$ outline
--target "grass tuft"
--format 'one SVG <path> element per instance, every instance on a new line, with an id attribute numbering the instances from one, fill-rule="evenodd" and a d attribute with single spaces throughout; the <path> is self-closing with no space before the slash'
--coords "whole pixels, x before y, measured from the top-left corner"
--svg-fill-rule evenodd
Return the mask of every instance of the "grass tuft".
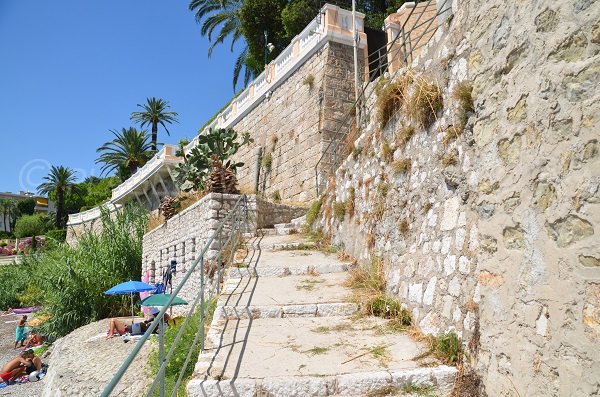
<path id="1" fill-rule="evenodd" d="M 346 203 L 344 202 L 337 202 L 337 201 L 333 203 L 333 210 L 334 218 L 341 222 L 342 220 L 343 222 L 346 212 Z"/>
<path id="2" fill-rule="evenodd" d="M 346 212 L 349 216 L 351 219 L 354 215 L 355 209 L 355 190 L 352 186 L 349 190 L 349 195 L 345 203 L 345 210 Z"/>
<path id="3" fill-rule="evenodd" d="M 262 157 L 261 161 L 261 165 L 267 170 L 268 173 L 271 170 L 273 161 L 273 158 L 271 153 L 267 153 Z"/>
<path id="4" fill-rule="evenodd" d="M 458 163 L 458 159 L 455 153 L 451 152 L 453 153 L 448 153 L 443 156 L 441 162 L 445 169 L 446 168 L 450 166 L 455 165 Z"/>
<path id="5" fill-rule="evenodd" d="M 409 233 L 410 228 L 409 223 L 407 220 L 408 219 L 401 219 L 398 224 L 398 228 L 401 234 L 406 235 Z"/>
<path id="6" fill-rule="evenodd" d="M 281 202 L 281 196 L 279 190 L 275 190 L 275 191 L 271 193 L 270 197 L 273 202 L 277 203 Z"/>
<path id="7" fill-rule="evenodd" d="M 314 82 L 315 79 L 313 75 L 312 74 L 308 74 L 305 78 L 303 82 L 304 85 L 307 85 L 312 89 Z"/>
<path id="8" fill-rule="evenodd" d="M 411 160 L 407 158 L 406 159 L 402 159 L 395 161 L 392 165 L 392 167 L 395 173 L 398 174 L 404 173 L 408 172 L 411 168 Z"/>
<path id="9" fill-rule="evenodd" d="M 410 126 L 403 126 L 398 132 L 396 136 L 396 143 L 398 146 L 402 146 L 406 144 L 415 133 L 415 129 L 414 127 L 409 125 Z"/>
<path id="10" fill-rule="evenodd" d="M 390 162 L 393 158 L 393 156 L 394 150 L 387 139 L 384 139 L 382 145 L 381 149 L 382 153 L 382 156 L 384 160 Z"/>
<path id="11" fill-rule="evenodd" d="M 407 105 L 407 113 L 410 119 L 413 120 L 424 128 L 428 127 L 435 121 L 437 113 L 443 108 L 443 102 L 442 93 L 440 88 L 436 83 L 429 82 L 422 78 L 415 79 L 415 87 L 413 92 Z"/>
<path id="12" fill-rule="evenodd" d="M 407 89 L 412 79 L 412 73 L 408 73 L 400 78 L 386 84 L 386 81 L 382 79 L 376 89 L 377 95 L 377 99 L 375 104 L 376 110 L 376 119 L 382 129 L 386 126 L 389 121 L 397 111 L 401 109 L 406 100 Z"/>

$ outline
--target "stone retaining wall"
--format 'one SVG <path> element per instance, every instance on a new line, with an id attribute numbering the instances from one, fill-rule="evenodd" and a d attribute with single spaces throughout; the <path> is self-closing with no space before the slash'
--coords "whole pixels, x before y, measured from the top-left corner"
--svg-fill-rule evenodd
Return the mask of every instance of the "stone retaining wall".
<path id="1" fill-rule="evenodd" d="M 272 159 L 270 167 L 261 166 L 259 192 L 269 197 L 278 194 L 284 201 L 302 203 L 307 203 L 315 198 L 315 167 L 332 134 L 336 132 L 347 108 L 354 98 L 354 82 L 353 51 L 351 46 L 332 42 L 328 42 L 311 57 L 283 83 L 233 127 L 240 132 L 249 132 L 255 140 L 254 144 L 244 148 L 236 155 L 236 160 L 244 162 L 245 166 L 238 170 L 238 179 L 243 191 L 254 191 L 258 158 L 256 154 L 258 149 L 262 149 L 263 157 L 269 155 Z"/>
<path id="2" fill-rule="evenodd" d="M 240 196 L 236 195 L 218 194 L 212 193 L 204 197 L 196 203 L 145 235 L 143 241 L 142 270 L 143 278 L 153 284 L 161 279 L 169 264 L 172 257 L 178 262 L 176 275 L 173 279 L 173 287 L 177 286 L 188 269 L 199 256 L 209 240 L 215 233 L 220 223 L 234 207 Z M 248 195 L 247 202 L 249 224 L 243 225 L 239 222 L 235 228 L 243 227 L 243 232 L 252 232 L 259 228 L 268 227 L 278 223 L 284 223 L 302 215 L 307 211 L 303 208 L 272 203 L 254 195 Z M 186 300 L 191 301 L 195 298 L 200 287 L 200 270 L 198 266 L 184 287 L 179 296 Z M 221 245 L 218 236 L 211 244 L 204 257 L 205 261 L 205 270 L 210 273 L 218 266 L 213 262 Z M 223 245 L 227 238 L 231 225 L 227 225 L 222 234 Z M 216 278 L 210 276 L 206 281 L 212 286 Z"/>
<path id="3" fill-rule="evenodd" d="M 384 258 L 388 289 L 402 300 L 424 332 L 438 333 L 457 330 L 489 396 L 585 396 L 598 394 L 600 381 L 600 356 L 596 350 L 600 335 L 600 241 L 597 236 L 600 219 L 600 148 L 598 142 L 600 95 L 596 83 L 600 78 L 600 3 L 587 0 L 559 3 L 547 0 L 507 5 L 494 0 L 486 3 L 461 0 L 446 36 L 437 38 L 412 66 L 443 87 L 444 107 L 431 129 L 417 129 L 416 134 L 386 157 L 383 140 L 394 142 L 402 127 L 413 123 L 401 111 L 380 135 L 373 124 L 356 144 L 362 150 L 355 160 L 350 156 L 339 170 L 325 207 L 324 226 L 344 248 L 365 262 L 372 256 Z M 451 92 L 461 80 L 472 83 L 475 111 L 461 137 L 445 146 L 442 137 L 456 121 L 458 102 Z M 353 215 L 345 214 L 343 221 L 335 220 L 332 201 L 337 201 L 338 216 L 354 191 Z M 409 159 L 410 168 L 405 172 L 395 161 Z"/>

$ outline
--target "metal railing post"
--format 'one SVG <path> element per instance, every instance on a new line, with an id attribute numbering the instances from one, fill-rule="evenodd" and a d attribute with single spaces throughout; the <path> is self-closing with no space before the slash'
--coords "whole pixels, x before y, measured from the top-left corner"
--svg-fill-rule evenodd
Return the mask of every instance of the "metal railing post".
<path id="1" fill-rule="evenodd" d="M 201 352 L 205 351 L 204 350 L 204 342 L 205 334 L 204 336 L 205 316 L 204 312 L 205 306 L 205 298 L 204 294 L 205 288 L 205 278 L 204 253 L 201 257 L 201 262 L 200 285 L 201 283 L 200 290 L 200 332 Z"/>
<path id="2" fill-rule="evenodd" d="M 160 318 L 159 331 L 159 357 L 160 365 L 162 366 L 165 360 L 164 349 L 164 334 L 165 330 L 164 323 L 164 316 Z M 164 370 L 160 371 L 159 375 L 160 377 L 160 397 L 165 397 L 165 380 L 166 366 Z"/>

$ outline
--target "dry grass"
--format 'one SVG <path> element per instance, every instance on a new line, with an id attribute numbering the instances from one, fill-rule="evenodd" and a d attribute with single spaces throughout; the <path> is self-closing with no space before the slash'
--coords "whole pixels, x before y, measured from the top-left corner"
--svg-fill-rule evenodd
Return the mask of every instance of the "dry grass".
<path id="1" fill-rule="evenodd" d="M 403 219 L 398 222 L 398 228 L 400 232 L 402 235 L 406 235 L 408 234 L 410 230 L 409 223 L 406 219 Z"/>
<path id="2" fill-rule="evenodd" d="M 474 109 L 472 94 L 472 86 L 470 82 L 464 81 L 457 84 L 454 89 L 452 94 L 453 98 L 458 101 L 462 110 L 466 112 L 472 112 Z"/>
<path id="3" fill-rule="evenodd" d="M 401 127 L 396 135 L 396 143 L 399 147 L 405 145 L 415 133 L 415 129 L 413 126 L 407 125 L 409 126 L 405 126 Z"/>
<path id="4" fill-rule="evenodd" d="M 453 125 L 448 128 L 445 133 L 443 138 L 442 139 L 442 143 L 447 146 L 448 145 L 453 141 L 457 139 L 464 131 L 464 126 L 461 128 L 458 127 Z"/>
<path id="5" fill-rule="evenodd" d="M 458 159 L 455 153 L 451 152 L 446 154 L 442 157 L 441 164 L 442 164 L 444 168 L 446 168 L 450 166 L 455 165 L 458 163 Z"/>
<path id="6" fill-rule="evenodd" d="M 414 90 L 407 104 L 407 114 L 409 118 L 425 128 L 429 127 L 436 119 L 438 111 L 442 110 L 443 104 L 443 99 L 440 87 L 435 83 L 428 81 L 420 77 L 415 79 Z"/>
<path id="7" fill-rule="evenodd" d="M 350 187 L 349 191 L 349 195 L 345 203 L 346 209 L 345 207 L 345 211 L 351 219 L 354 215 L 355 209 L 355 189 Z"/>
<path id="8" fill-rule="evenodd" d="M 391 385 L 387 385 L 370 391 L 366 394 L 366 397 L 378 397 L 395 396 L 400 394 L 402 390 L 399 387 Z"/>
<path id="9" fill-rule="evenodd" d="M 385 286 L 384 262 L 378 257 L 373 257 L 369 264 L 365 265 L 359 265 L 350 270 L 348 279 L 344 285 L 356 290 L 367 290 L 372 292 L 381 293 Z"/>
<path id="10" fill-rule="evenodd" d="M 411 167 L 411 160 L 407 158 L 406 159 L 402 159 L 395 161 L 392 165 L 392 167 L 395 173 L 398 174 L 404 173 L 409 171 Z"/>
<path id="11" fill-rule="evenodd" d="M 280 203 L 281 201 L 281 196 L 279 190 L 276 190 L 270 194 L 270 197 L 272 201 L 276 203 Z"/>
<path id="12" fill-rule="evenodd" d="M 337 201 L 333 203 L 333 212 L 334 218 L 341 222 L 342 220 L 343 222 L 346 212 L 346 203 L 344 202 L 337 202 Z"/>
<path id="13" fill-rule="evenodd" d="M 373 208 L 372 217 L 373 220 L 378 221 L 382 219 L 385 212 L 385 199 L 381 196 L 380 196 L 375 204 Z"/>
<path id="14" fill-rule="evenodd" d="M 397 111 L 401 109 L 406 102 L 407 98 L 407 89 L 412 80 L 412 73 L 408 71 L 405 75 L 389 83 L 382 79 L 376 88 L 377 98 L 375 105 L 376 109 L 376 119 L 382 129 L 386 126 L 389 121 Z"/>
<path id="15" fill-rule="evenodd" d="M 382 145 L 381 150 L 383 159 L 388 162 L 392 160 L 393 156 L 394 150 L 387 139 L 384 139 Z"/>
<path id="16" fill-rule="evenodd" d="M 157 215 L 152 213 L 150 213 L 148 217 L 147 230 L 148 232 L 164 224 L 165 223 L 165 219 L 163 215 L 161 214 Z"/>

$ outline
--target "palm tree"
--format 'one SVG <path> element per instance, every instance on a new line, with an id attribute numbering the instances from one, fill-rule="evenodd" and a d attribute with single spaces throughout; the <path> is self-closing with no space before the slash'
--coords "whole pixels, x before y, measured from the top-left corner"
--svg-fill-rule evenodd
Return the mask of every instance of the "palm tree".
<path id="1" fill-rule="evenodd" d="M 65 228 L 66 222 L 66 218 L 64 213 L 65 195 L 71 192 L 75 189 L 76 181 L 75 171 L 67 167 L 61 166 L 52 166 L 48 175 L 44 177 L 46 181 L 37 187 L 38 193 L 47 195 L 54 193 L 56 197 L 56 211 L 55 226 L 59 229 Z"/>
<path id="2" fill-rule="evenodd" d="M 137 106 L 145 110 L 141 112 L 133 112 L 131 115 L 131 120 L 139 123 L 142 128 L 147 125 L 151 125 L 152 136 L 151 145 L 152 152 L 156 152 L 157 148 L 157 142 L 158 124 L 162 125 L 170 136 L 170 134 L 165 124 L 170 124 L 177 121 L 177 112 L 167 111 L 170 107 L 168 102 L 162 99 L 153 97 L 151 98 L 147 98 L 147 103 L 142 105 L 138 104 Z"/>
<path id="3" fill-rule="evenodd" d="M 102 173 L 109 173 L 116 170 L 117 172 L 121 171 L 121 175 L 126 179 L 138 170 L 138 168 L 146 163 L 148 159 L 152 157 L 152 149 L 148 134 L 146 130 L 138 131 L 134 126 L 127 129 L 122 127 L 121 131 L 113 130 L 109 131 L 116 137 L 114 139 L 106 143 L 96 150 L 101 154 L 95 163 L 103 163 L 101 170 Z"/>
<path id="4" fill-rule="evenodd" d="M 230 51 L 233 51 L 235 43 L 243 36 L 240 26 L 239 11 L 242 5 L 242 0 L 191 0 L 189 6 L 189 10 L 195 12 L 195 18 L 197 23 L 201 23 L 201 34 L 208 37 L 211 44 L 208 50 L 208 56 L 210 57 L 216 45 L 224 42 L 227 37 L 231 37 Z M 248 55 L 248 46 L 245 45 L 235 62 L 233 81 L 234 92 L 242 69 L 245 68 L 244 77 L 244 86 L 247 86 L 248 82 L 257 75 L 257 71 L 250 65 Z M 220 27 L 220 30 L 213 43 L 212 38 L 213 32 Z"/>

